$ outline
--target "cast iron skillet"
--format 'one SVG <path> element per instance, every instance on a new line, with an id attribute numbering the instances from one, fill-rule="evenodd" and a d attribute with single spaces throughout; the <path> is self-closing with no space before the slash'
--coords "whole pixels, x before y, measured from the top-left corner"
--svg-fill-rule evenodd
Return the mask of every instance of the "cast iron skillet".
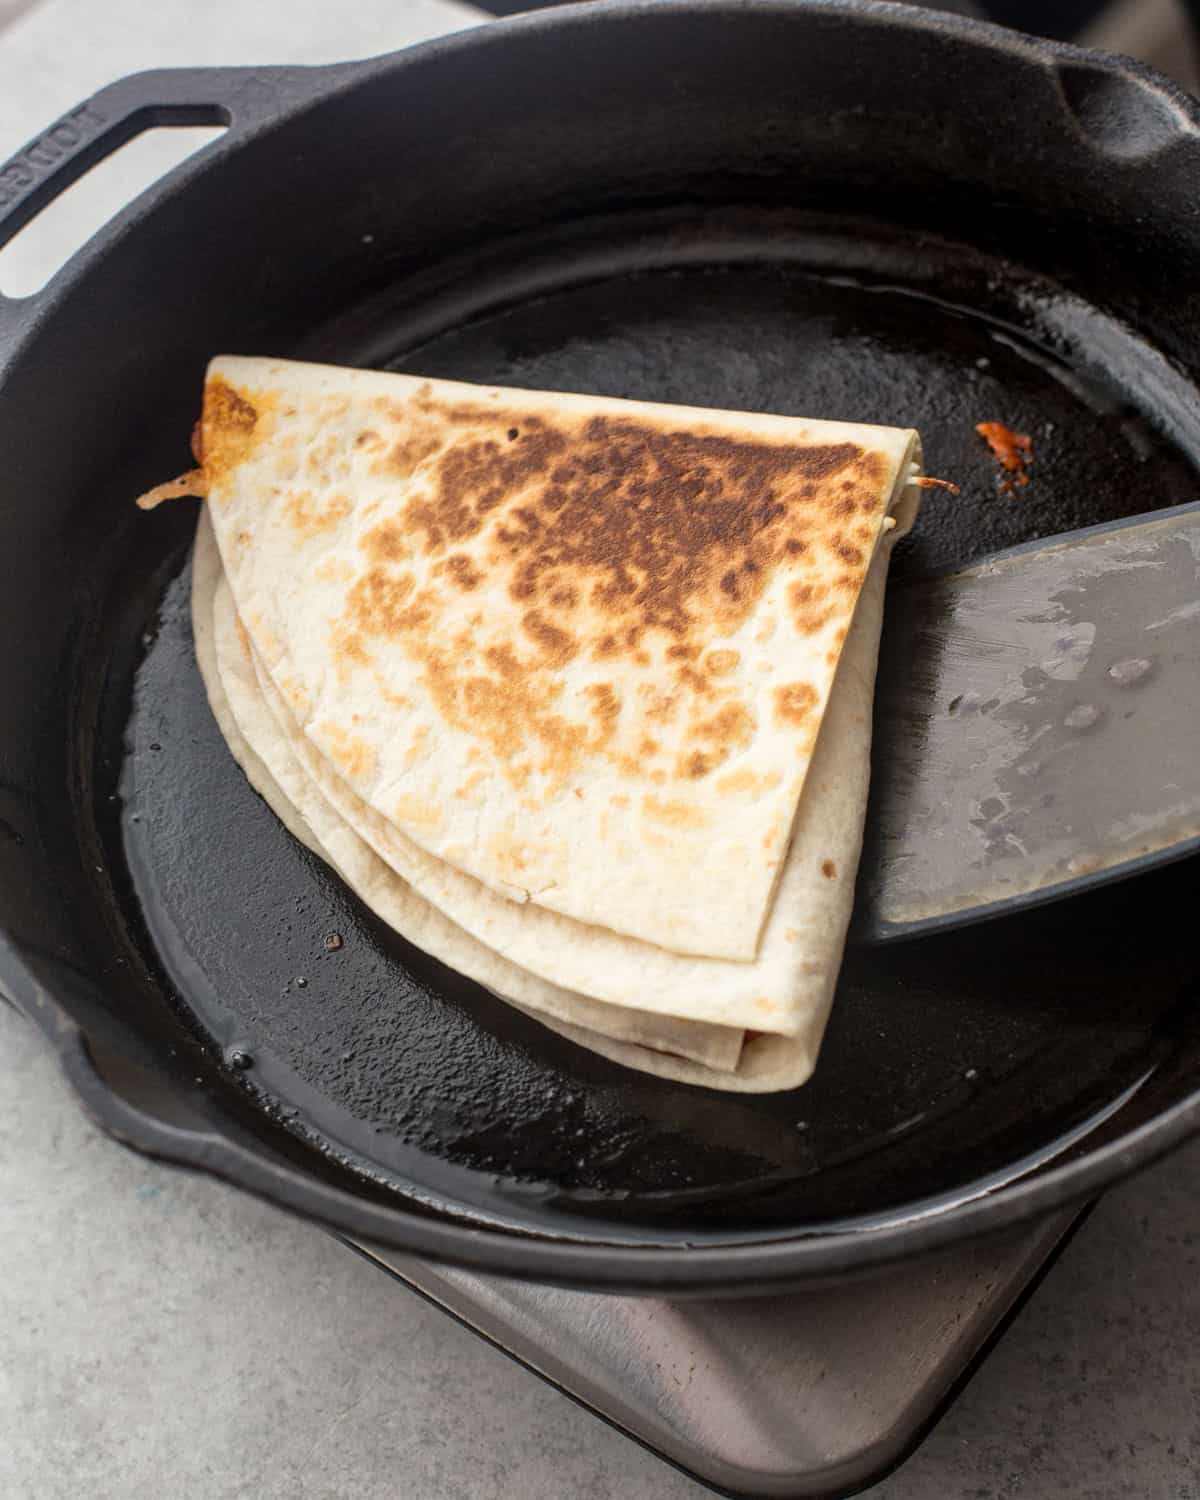
<path id="1" fill-rule="evenodd" d="M 137 514 L 131 496 L 182 467 L 205 359 L 216 350 L 310 356 L 486 381 L 920 426 L 931 470 L 960 481 L 962 499 L 930 494 L 917 533 L 896 560 L 896 582 L 1024 539 L 1193 499 L 1199 442 L 1200 111 L 1166 82 L 1133 65 L 898 6 L 654 0 L 543 12 L 357 66 L 147 74 L 119 83 L 52 127 L 0 173 L 0 241 L 115 145 L 151 124 L 228 122 L 228 134 L 109 224 L 32 303 L 0 302 L 0 975 L 11 998 L 44 1029 L 93 1117 L 131 1146 L 220 1175 L 283 1206 L 357 1236 L 512 1274 L 610 1287 L 743 1291 L 847 1272 L 1048 1211 L 1162 1152 L 1200 1125 L 1200 1072 L 1192 862 L 982 929 L 849 956 L 816 1080 L 792 1094 L 745 1098 L 662 1083 L 612 1066 L 553 1037 L 383 930 L 283 831 L 234 768 L 208 712 L 192 656 L 186 606 L 190 502 Z M 994 418 L 1035 435 L 1036 479 L 1017 499 L 1002 495 L 973 424 Z"/>

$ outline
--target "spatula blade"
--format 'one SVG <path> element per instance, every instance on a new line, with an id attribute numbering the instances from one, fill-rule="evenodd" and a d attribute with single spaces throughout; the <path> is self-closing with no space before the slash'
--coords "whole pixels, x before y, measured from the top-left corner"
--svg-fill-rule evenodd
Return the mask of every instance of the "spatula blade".
<path id="1" fill-rule="evenodd" d="M 858 940 L 883 941 L 974 922 L 1073 893 L 1200 850 L 1200 505 L 1189 505 L 1014 548 L 960 571 L 894 589 L 889 596 L 877 687 L 872 790 L 855 921 Z"/>

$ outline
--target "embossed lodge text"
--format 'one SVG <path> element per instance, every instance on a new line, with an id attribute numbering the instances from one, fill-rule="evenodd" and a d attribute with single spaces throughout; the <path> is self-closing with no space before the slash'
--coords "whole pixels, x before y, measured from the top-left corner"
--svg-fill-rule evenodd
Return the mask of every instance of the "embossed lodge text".
<path id="1" fill-rule="evenodd" d="M 104 123 L 91 104 L 84 104 L 71 111 L 22 152 L 0 168 L 0 211 L 16 202 L 42 177 L 46 170 L 62 160 Z"/>

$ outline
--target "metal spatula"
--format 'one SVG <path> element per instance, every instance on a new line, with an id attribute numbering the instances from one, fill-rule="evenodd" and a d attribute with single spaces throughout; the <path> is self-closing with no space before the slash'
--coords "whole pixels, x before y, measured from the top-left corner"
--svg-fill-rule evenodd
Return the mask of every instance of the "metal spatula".
<path id="1" fill-rule="evenodd" d="M 877 687 L 872 792 L 854 925 L 858 940 L 883 941 L 981 920 L 1076 892 L 1200 850 L 1200 505 L 1188 505 L 1021 546 L 954 573 L 895 588 L 888 597 Z"/>

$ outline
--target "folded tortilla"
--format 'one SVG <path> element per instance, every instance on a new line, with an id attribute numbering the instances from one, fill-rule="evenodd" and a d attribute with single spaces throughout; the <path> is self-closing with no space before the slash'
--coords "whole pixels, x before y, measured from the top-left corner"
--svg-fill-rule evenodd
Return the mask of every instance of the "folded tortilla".
<path id="1" fill-rule="evenodd" d="M 198 451 L 204 469 L 145 498 L 201 492 L 210 499 L 197 534 L 193 602 L 198 657 L 218 724 L 247 776 L 289 828 L 396 931 L 561 1034 L 625 1064 L 684 1081 L 755 1092 L 792 1087 L 811 1074 L 835 988 L 851 907 L 867 792 L 873 682 L 888 556 L 916 512 L 916 434 L 474 387 L 267 362 L 224 360 L 211 366 Z M 748 593 L 740 624 L 688 579 L 705 547 L 682 545 L 667 592 L 689 620 L 653 618 L 615 661 L 599 642 L 552 662 L 529 644 L 529 535 L 574 505 L 581 485 L 602 529 L 605 515 L 667 509 L 681 527 L 699 509 L 701 541 L 736 522 L 706 512 L 739 502 L 752 517 L 727 594 Z M 493 798 L 540 833 L 584 838 L 572 805 L 610 798 L 600 866 L 648 896 L 665 889 L 661 869 L 638 881 L 646 864 L 675 868 L 689 846 L 697 862 L 677 907 L 707 881 L 706 910 L 718 913 L 730 883 L 776 867 L 752 952 L 741 958 L 699 953 L 666 907 L 657 943 L 609 922 L 587 922 L 433 852 L 412 827 L 466 816 L 392 795 L 378 765 L 411 773 L 424 798 L 453 798 L 438 758 L 462 776 L 457 801 L 474 810 L 476 840 L 494 830 Z M 517 741 L 562 734 L 570 752 L 569 800 L 536 800 L 557 774 L 544 761 L 514 777 L 495 764 L 494 723 L 472 738 L 454 714 L 488 698 L 475 669 L 510 687 L 512 659 L 545 700 L 531 719 L 525 682 L 507 699 Z M 569 535 L 533 551 L 551 560 L 556 625 L 582 638 L 603 611 L 595 596 L 625 580 L 650 614 L 666 607 L 635 560 L 646 537 L 622 553 L 611 534 L 604 560 L 563 570 L 555 560 L 573 545 Z M 682 755 L 698 713 L 736 718 L 747 702 L 772 705 L 773 718 L 694 777 L 616 754 L 628 733 L 675 735 Z M 527 435 L 554 431 L 568 439 L 552 469 L 478 486 L 481 451 L 499 447 L 494 426 L 520 419 Z M 414 618 L 384 640 L 346 644 L 348 600 L 367 589 Z M 570 716 L 619 676 L 624 690 L 607 739 Z M 585 432 L 598 409 L 623 433 L 624 477 L 609 471 Z M 799 788 L 779 851 L 760 814 L 789 776 Z M 710 814 L 713 789 L 740 816 L 741 864 Z M 407 441 L 409 474 L 385 487 L 355 456 L 383 451 L 393 469 Z M 475 519 L 430 518 L 456 472 Z M 447 700 L 435 660 L 447 642 L 459 653 L 463 691 Z M 496 578 L 463 586 L 461 557 L 489 560 Z M 738 447 L 739 469 L 710 464 L 709 438 Z M 795 458 L 799 448 L 827 464 L 839 487 L 824 485 Z M 655 786 L 670 813 L 656 830 L 646 820 Z M 591 909 L 618 912 L 627 898 L 595 890 Z M 577 897 L 590 850 L 581 847 L 572 861 Z M 390 674 L 403 650 L 417 653 L 407 673 Z M 471 535 L 433 544 L 437 525 Z M 670 509 L 680 488 L 690 497 L 684 513 Z M 625 429 L 645 422 L 640 451 Z M 551 586 L 535 568 L 534 598 Z"/>
<path id="2" fill-rule="evenodd" d="M 262 691 L 248 639 L 235 616 L 205 511 L 200 516 L 193 567 L 193 616 L 197 655 L 215 717 L 235 758 L 255 788 L 294 836 L 327 861 L 374 913 L 411 942 L 567 1038 L 624 1065 L 674 1080 L 748 1093 L 796 1088 L 812 1074 L 835 990 L 862 832 L 869 773 L 871 706 L 886 573 L 883 553 L 868 578 L 850 634 L 810 775 L 811 799 L 802 804 L 789 864 L 798 875 L 807 867 L 801 851 L 818 847 L 842 862 L 840 877 L 781 882 L 781 892 L 800 896 L 795 919 L 805 925 L 794 1004 L 783 1012 L 792 1034 L 773 1032 L 770 1017 L 756 1016 L 759 1032 L 664 1017 L 626 1006 L 607 1006 L 540 980 L 472 937 L 424 900 L 341 819 L 300 766 Z M 789 952 L 797 948 L 800 928 L 786 929 Z"/>
<path id="3" fill-rule="evenodd" d="M 370 810 L 442 865 L 472 877 L 495 894 L 677 953 L 747 962 L 757 956 L 832 684 L 861 588 L 919 447 L 911 431 L 482 387 L 277 361 L 219 358 L 210 366 L 198 439 L 204 487 L 233 600 L 253 645 L 306 742 Z"/>

